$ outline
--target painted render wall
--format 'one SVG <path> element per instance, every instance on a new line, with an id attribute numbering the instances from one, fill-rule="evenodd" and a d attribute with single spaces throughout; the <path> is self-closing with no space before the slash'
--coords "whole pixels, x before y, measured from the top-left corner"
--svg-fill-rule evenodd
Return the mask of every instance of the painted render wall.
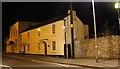
<path id="1" fill-rule="evenodd" d="M 26 22 L 22 21 L 18 21 L 10 27 L 10 32 L 9 41 L 13 40 L 12 41 L 18 40 L 17 41 L 14 47 L 14 53 L 20 53 L 21 49 L 21 40 L 20 42 L 21 38 L 21 35 L 18 33 L 24 30 L 29 27 L 29 25 L 30 23 L 32 27 L 33 26 L 39 23 L 37 22 Z M 12 49 L 10 45 L 7 45 L 6 50 L 7 53 L 11 53 L 12 51 Z M 16 34 L 17 31 L 17 36 Z M 11 36 L 12 33 L 12 38 Z"/>
<path id="2" fill-rule="evenodd" d="M 9 41 L 14 41 L 15 41 L 15 43 L 15 45 L 13 49 L 15 53 L 19 53 L 18 52 L 18 22 L 17 22 L 10 27 L 10 32 Z M 7 54 L 8 53 L 12 52 L 12 47 L 9 45 L 7 45 L 6 50 Z M 15 40 L 17 40 L 16 42 Z M 17 34 L 16 35 L 16 33 L 17 33 Z"/>
<path id="3" fill-rule="evenodd" d="M 65 40 L 64 36 L 65 37 L 64 33 L 66 30 L 66 38 L 67 44 L 71 44 L 71 35 L 70 20 L 70 15 L 69 15 L 63 19 L 67 20 L 65 21 L 66 25 L 66 29 L 62 27 L 64 26 L 64 20 L 60 20 L 52 23 L 50 24 L 45 25 L 41 27 L 39 27 L 40 29 L 40 36 L 38 36 L 38 28 L 33 29 L 22 33 L 20 34 L 19 35 L 19 39 L 18 37 L 19 43 L 18 49 L 20 49 L 16 51 L 21 52 L 19 51 L 23 52 L 24 50 L 23 43 L 26 43 L 25 48 L 25 53 L 30 54 L 43 54 L 44 56 L 44 43 L 42 42 L 44 38 L 45 39 L 49 39 L 45 42 L 47 42 L 47 54 L 50 55 L 64 55 L 64 46 Z M 90 35 L 87 33 L 89 32 L 88 29 L 88 25 L 84 25 L 81 21 L 76 15 L 76 13 L 77 12 L 73 11 L 73 20 L 74 26 L 73 24 L 74 28 L 74 34 L 75 50 L 75 57 L 81 57 L 81 51 L 82 53 L 81 46 L 81 40 L 83 40 L 84 39 L 86 35 Z M 52 32 L 52 26 L 54 23 L 56 27 L 56 31 L 55 31 L 56 33 L 54 35 L 50 32 Z M 52 50 L 52 41 L 56 41 L 56 50 Z M 23 27 L 23 26 L 25 27 L 23 22 L 19 24 L 19 29 Z M 28 37 L 28 31 L 30 35 L 28 40 Z M 25 22 L 26 27 L 28 27 L 28 26 Z M 40 43 L 40 46 L 38 46 L 38 43 Z M 68 13 L 70 12 L 69 10 Z M 28 46 L 29 43 L 29 48 Z"/>
<path id="4" fill-rule="evenodd" d="M 26 45 L 26 53 L 31 54 L 44 54 L 44 43 L 42 42 L 44 39 L 48 39 L 47 44 L 47 55 L 64 55 L 64 50 L 63 52 L 64 48 L 64 28 L 63 30 L 64 21 L 62 20 L 49 24 L 45 25 L 46 26 L 39 27 L 32 30 L 31 30 L 21 33 L 22 37 L 22 41 L 26 42 L 27 43 L 28 42 L 30 46 L 30 48 L 29 52 L 27 46 L 29 45 Z M 52 50 L 52 41 L 56 41 L 56 50 Z M 55 24 L 55 29 L 56 27 L 55 32 L 57 33 L 53 34 L 52 33 L 52 25 Z M 39 29 L 40 28 L 40 36 L 38 36 L 38 30 L 36 29 Z M 30 37 L 28 40 L 27 36 L 28 37 L 27 35 L 29 31 L 30 35 Z M 38 48 L 38 43 L 40 43 L 40 51 Z M 48 46 L 49 44 L 49 48 Z"/>

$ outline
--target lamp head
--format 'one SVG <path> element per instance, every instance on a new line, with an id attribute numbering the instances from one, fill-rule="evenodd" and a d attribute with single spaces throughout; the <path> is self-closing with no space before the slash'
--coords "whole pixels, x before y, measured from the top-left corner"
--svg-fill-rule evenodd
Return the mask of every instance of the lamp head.
<path id="1" fill-rule="evenodd" d="M 118 9 L 118 3 L 116 3 L 115 6 L 116 9 Z"/>

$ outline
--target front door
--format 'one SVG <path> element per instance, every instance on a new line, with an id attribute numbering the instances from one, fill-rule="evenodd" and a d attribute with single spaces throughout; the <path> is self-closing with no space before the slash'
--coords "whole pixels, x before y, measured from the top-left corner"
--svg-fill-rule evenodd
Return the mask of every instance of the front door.
<path id="1" fill-rule="evenodd" d="M 44 40 L 44 45 L 45 57 L 47 54 L 47 44 Z"/>
<path id="2" fill-rule="evenodd" d="M 23 46 L 24 50 L 23 52 L 25 55 L 25 46 Z"/>

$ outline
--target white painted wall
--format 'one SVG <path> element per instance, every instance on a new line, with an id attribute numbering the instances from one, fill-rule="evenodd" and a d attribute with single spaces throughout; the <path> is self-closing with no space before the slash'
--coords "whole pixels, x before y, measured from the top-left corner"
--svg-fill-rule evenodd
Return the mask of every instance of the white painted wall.
<path id="1" fill-rule="evenodd" d="M 47 44 L 47 55 L 64 55 L 64 28 L 63 30 L 64 21 L 62 20 L 49 24 L 45 25 L 46 26 L 39 27 L 40 29 L 40 36 L 38 36 L 38 29 L 37 31 L 38 28 L 36 28 L 32 30 L 31 30 L 21 33 L 22 37 L 22 41 L 27 42 L 27 39 L 28 41 L 28 42 L 30 45 L 30 50 L 28 51 L 26 47 L 26 53 L 31 54 L 44 54 L 44 45 L 42 41 L 44 39 L 48 39 Z M 56 50 L 52 50 L 52 41 L 56 41 Z M 55 31 L 56 30 L 55 32 L 57 33 L 53 34 L 52 33 L 52 25 L 55 24 L 55 29 L 56 27 Z M 28 40 L 27 35 L 28 31 L 30 34 L 30 36 L 29 40 Z M 40 41 L 40 51 L 38 48 L 38 44 Z M 48 46 L 49 44 L 49 48 Z"/>

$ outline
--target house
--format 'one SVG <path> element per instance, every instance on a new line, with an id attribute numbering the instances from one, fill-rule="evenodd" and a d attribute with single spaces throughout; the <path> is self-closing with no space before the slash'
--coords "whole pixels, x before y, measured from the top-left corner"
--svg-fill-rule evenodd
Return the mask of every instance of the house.
<path id="1" fill-rule="evenodd" d="M 70 24 L 70 11 L 67 11 L 69 12 L 65 14 L 51 19 L 47 21 L 40 23 L 37 24 L 33 26 L 31 26 L 19 32 L 19 34 L 21 38 L 17 38 L 21 41 L 18 43 L 22 44 L 17 48 L 20 50 L 16 50 L 17 52 L 15 53 L 21 52 L 27 54 L 32 54 L 49 55 L 56 55 L 63 56 L 68 55 L 65 57 L 69 57 L 72 49 L 71 46 L 72 41 L 71 40 L 71 27 L 73 27 L 74 33 L 74 40 L 75 44 L 74 42 L 75 47 L 74 45 L 75 53 L 75 57 L 80 57 L 81 50 L 80 41 L 86 38 L 87 37 L 89 37 L 88 25 L 87 24 L 83 24 L 81 20 L 76 16 L 76 12 L 74 10 L 73 13 L 73 25 Z M 66 43 L 66 47 L 65 45 Z"/>
<path id="2" fill-rule="evenodd" d="M 20 51 L 20 44 L 21 46 L 20 42 L 21 44 L 20 39 L 21 39 L 20 32 L 24 30 L 25 29 L 30 28 L 28 27 L 33 26 L 39 23 L 35 22 L 28 22 L 22 21 L 18 21 L 10 27 L 10 33 L 9 38 L 7 42 L 6 51 L 6 53 L 12 53 L 10 52 L 19 53 Z M 14 42 L 14 46 L 12 50 L 12 46 L 10 44 L 11 41 Z"/>

